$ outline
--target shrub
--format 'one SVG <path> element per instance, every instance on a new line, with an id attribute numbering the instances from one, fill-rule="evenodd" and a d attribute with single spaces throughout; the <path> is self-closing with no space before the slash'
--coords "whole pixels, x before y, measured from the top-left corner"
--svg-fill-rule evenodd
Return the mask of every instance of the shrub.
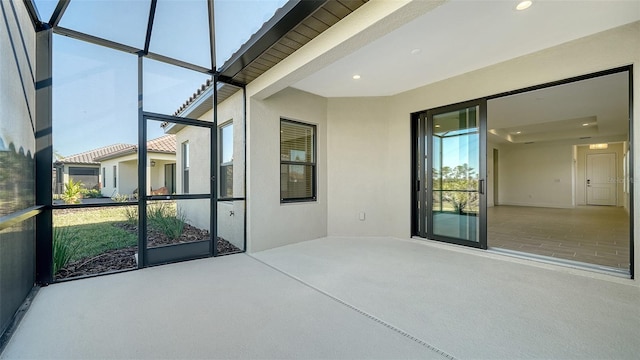
<path id="1" fill-rule="evenodd" d="M 90 189 L 82 188 L 81 191 L 82 197 L 85 198 L 98 198 L 102 197 L 102 193 L 99 190 L 95 189 Z"/>
<path id="2" fill-rule="evenodd" d="M 57 274 L 60 269 L 64 268 L 75 255 L 78 250 L 79 243 L 78 241 L 78 235 L 68 227 L 54 227 L 53 246 L 53 273 Z"/>
<path id="3" fill-rule="evenodd" d="M 128 206 L 124 207 L 124 213 L 126 218 L 127 223 L 134 225 L 137 224 L 138 220 L 138 207 L 136 206 Z"/>
<path id="4" fill-rule="evenodd" d="M 186 217 L 182 211 L 177 211 L 164 204 L 154 204 L 147 207 L 147 220 L 150 227 L 158 231 L 163 233 L 171 239 L 176 239 L 182 235 L 186 221 Z"/>
<path id="5" fill-rule="evenodd" d="M 83 184 L 79 181 L 77 182 L 70 178 L 68 183 L 65 184 L 65 190 L 61 196 L 62 200 L 63 200 L 68 204 L 76 204 L 80 203 L 80 199 L 83 197 L 81 193 L 83 188 Z"/>
<path id="6" fill-rule="evenodd" d="M 115 202 L 125 202 L 129 201 L 129 196 L 124 194 L 117 194 L 111 197 L 111 199 Z"/>

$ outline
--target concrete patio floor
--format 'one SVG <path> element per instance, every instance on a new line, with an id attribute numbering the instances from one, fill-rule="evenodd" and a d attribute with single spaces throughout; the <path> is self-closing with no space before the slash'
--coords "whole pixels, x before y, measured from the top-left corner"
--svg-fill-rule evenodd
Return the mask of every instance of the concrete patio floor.
<path id="1" fill-rule="evenodd" d="M 637 335 L 640 331 L 640 289 L 627 280 L 605 275 L 518 260 L 480 251 L 422 241 L 385 238 L 346 238 L 330 237 L 278 248 L 250 255 L 244 254 L 186 262 L 125 273 L 52 285 L 41 289 L 0 358 L 4 359 L 97 358 L 171 358 L 344 359 L 397 358 L 522 359 L 529 358 L 562 359 L 636 359 L 640 351 Z"/>

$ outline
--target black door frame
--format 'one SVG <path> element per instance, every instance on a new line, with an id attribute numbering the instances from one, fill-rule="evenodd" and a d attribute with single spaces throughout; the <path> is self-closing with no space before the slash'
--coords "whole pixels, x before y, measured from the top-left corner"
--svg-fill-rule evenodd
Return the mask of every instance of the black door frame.
<path id="1" fill-rule="evenodd" d="M 474 100 L 448 105 L 414 113 L 411 118 L 416 119 L 412 125 L 413 138 L 417 140 L 417 149 L 412 151 L 413 165 L 412 170 L 416 185 L 412 203 L 418 207 L 412 209 L 413 229 L 412 233 L 422 237 L 450 243 L 485 249 L 487 248 L 486 187 L 486 157 L 486 136 L 487 132 L 486 125 L 486 99 L 482 98 Z M 479 223 L 478 232 L 478 242 L 440 235 L 433 234 L 433 198 L 429 189 L 433 189 L 433 168 L 432 157 L 425 149 L 433 149 L 432 132 L 432 127 L 428 125 L 435 115 L 451 112 L 477 106 L 479 111 L 478 117 L 479 121 L 478 126 L 478 145 L 479 167 L 478 171 L 479 183 L 479 212 L 477 218 Z"/>
<path id="2" fill-rule="evenodd" d="M 216 123 L 207 121 L 147 112 L 142 112 L 143 130 L 139 135 L 138 184 L 138 189 L 146 189 L 138 191 L 139 199 L 138 209 L 139 219 L 139 242 L 138 246 L 139 256 L 139 268 L 168 263 L 207 257 L 216 255 L 217 223 L 217 212 L 216 173 L 216 156 L 210 156 L 209 172 L 210 187 L 208 193 L 199 194 L 165 195 L 148 195 L 146 190 L 147 178 L 146 170 L 147 158 L 147 121 L 156 121 L 198 127 L 209 130 L 210 136 L 210 151 L 212 155 L 216 155 L 217 144 Z M 209 231 L 210 239 L 185 243 L 149 248 L 147 242 L 147 206 L 149 201 L 168 200 L 192 200 L 194 199 L 209 199 L 210 219 Z"/>

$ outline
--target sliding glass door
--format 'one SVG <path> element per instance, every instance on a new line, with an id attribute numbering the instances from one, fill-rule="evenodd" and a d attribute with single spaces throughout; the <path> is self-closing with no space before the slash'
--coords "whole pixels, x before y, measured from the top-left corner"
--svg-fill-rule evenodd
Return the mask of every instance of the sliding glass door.
<path id="1" fill-rule="evenodd" d="M 475 101 L 428 110 L 419 114 L 417 130 L 418 139 L 417 170 L 418 184 L 417 193 L 418 235 L 426 238 L 482 248 L 486 247 L 486 101 Z"/>

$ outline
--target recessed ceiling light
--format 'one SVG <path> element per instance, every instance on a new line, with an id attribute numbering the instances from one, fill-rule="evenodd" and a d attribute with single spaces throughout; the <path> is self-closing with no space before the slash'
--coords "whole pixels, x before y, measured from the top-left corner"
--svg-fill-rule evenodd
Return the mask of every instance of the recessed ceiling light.
<path id="1" fill-rule="evenodd" d="M 525 0 L 520 2 L 519 2 L 517 6 L 516 5 L 516 9 L 520 11 L 524 10 L 528 8 L 532 5 L 532 1 L 530 0 Z"/>
<path id="2" fill-rule="evenodd" d="M 436 123 L 435 128 L 440 128 L 440 126 L 441 125 L 437 124 Z"/>
<path id="3" fill-rule="evenodd" d="M 409 52 L 413 55 L 416 55 L 420 53 L 421 51 L 421 49 L 417 48 L 414 49 L 410 51 L 412 52 Z"/>
<path id="4" fill-rule="evenodd" d="M 583 123 L 582 126 L 588 126 L 591 124 L 587 123 Z"/>
<path id="5" fill-rule="evenodd" d="M 361 76 L 356 74 L 355 76 L 354 74 L 352 78 L 355 80 L 357 80 L 361 78 Z"/>
<path id="6" fill-rule="evenodd" d="M 516 131 L 515 134 L 521 134 L 521 131 Z"/>

